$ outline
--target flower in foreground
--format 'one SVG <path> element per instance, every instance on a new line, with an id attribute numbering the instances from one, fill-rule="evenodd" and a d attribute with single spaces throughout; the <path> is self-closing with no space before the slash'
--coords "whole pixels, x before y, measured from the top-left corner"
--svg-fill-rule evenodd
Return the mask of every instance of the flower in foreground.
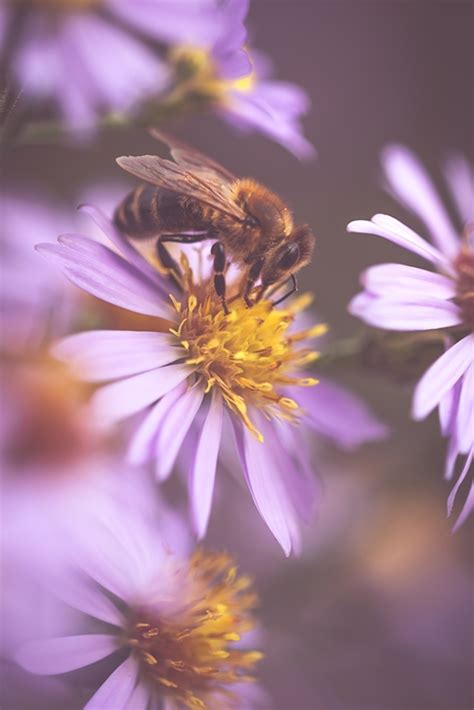
<path id="1" fill-rule="evenodd" d="M 302 133 L 301 118 L 310 109 L 310 101 L 305 91 L 294 83 L 271 79 L 272 69 L 270 60 L 261 53 L 246 48 L 247 33 L 244 23 L 249 4 L 248 0 L 227 0 L 221 7 L 222 20 L 218 33 L 212 42 L 206 41 L 176 45 L 170 53 L 171 64 L 180 80 L 176 89 L 171 95 L 172 100 L 188 97 L 203 101 L 205 105 L 210 104 L 227 121 L 243 131 L 256 130 L 270 137 L 301 159 L 314 157 L 315 149 Z"/>
<path id="2" fill-rule="evenodd" d="M 439 330 L 445 333 L 446 350 L 424 374 L 415 389 L 413 404 L 414 419 L 422 419 L 438 406 L 442 432 L 449 438 L 445 478 L 452 479 L 458 455 L 466 456 L 461 472 L 448 500 L 448 514 L 452 511 L 456 494 L 472 469 L 474 442 L 474 246 L 473 214 L 474 195 L 472 170 L 462 158 L 454 158 L 447 164 L 446 173 L 453 200 L 466 226 L 462 237 L 456 233 L 424 168 L 410 151 L 400 146 L 392 146 L 383 153 L 384 171 L 390 187 L 400 200 L 417 214 L 429 230 L 433 245 L 393 217 L 377 214 L 370 221 L 358 220 L 347 225 L 350 232 L 367 233 L 382 237 L 409 250 L 432 264 L 437 272 L 400 264 L 387 264 L 371 267 L 361 276 L 364 290 L 351 301 L 349 310 L 372 326 L 401 331 Z M 455 527 L 462 524 L 474 507 L 474 492 L 472 484 Z"/>
<path id="3" fill-rule="evenodd" d="M 40 251 L 61 266 L 72 281 L 96 296 L 127 309 L 151 316 L 149 331 L 92 331 L 68 337 L 56 349 L 56 354 L 70 362 L 78 376 L 93 381 L 116 380 L 97 391 L 93 399 L 93 410 L 104 423 L 114 423 L 145 410 L 145 416 L 132 439 L 128 456 L 135 465 L 155 458 L 157 475 L 161 481 L 169 476 L 182 446 L 195 420 L 199 436 L 190 473 L 190 488 L 194 521 L 199 534 L 204 535 L 210 511 L 216 467 L 225 414 L 233 430 L 243 470 L 258 509 L 287 554 L 299 544 L 298 517 L 310 518 L 315 502 L 315 484 L 300 428 L 291 425 L 303 416 L 293 396 L 298 388 L 317 384 L 300 369 L 315 358 L 315 352 L 302 345 L 306 339 L 322 331 L 321 326 L 299 333 L 286 333 L 294 318 L 294 308 L 272 309 L 270 301 L 263 301 L 249 310 L 241 298 L 232 299 L 230 315 L 225 316 L 221 302 L 215 295 L 211 279 L 196 279 L 184 260 L 181 294 L 169 297 L 170 284 L 140 255 L 135 251 L 97 211 L 92 211 L 114 243 L 126 251 L 129 261 L 85 237 L 61 236 L 59 245 L 40 245 Z"/>
<path id="4" fill-rule="evenodd" d="M 304 370 L 317 357 L 310 340 L 325 330 L 320 324 L 299 331 L 295 325 L 296 313 L 308 303 L 307 297 L 297 299 L 284 308 L 276 308 L 266 299 L 249 309 L 239 296 L 239 283 L 234 283 L 235 294 L 229 289 L 230 314 L 226 316 L 214 291 L 210 267 L 203 254 L 192 271 L 186 257 L 182 256 L 181 290 L 169 295 L 172 285 L 116 231 L 110 222 L 95 208 L 86 209 L 95 218 L 123 256 L 83 236 L 60 236 L 58 245 L 39 245 L 39 251 L 59 266 L 72 282 L 104 301 L 150 317 L 148 331 L 89 331 L 68 337 L 57 346 L 56 355 L 70 363 L 78 377 L 94 382 L 113 381 L 97 390 L 91 403 L 98 420 L 112 424 L 138 413 L 144 415 L 130 443 L 129 460 L 136 465 L 154 459 L 159 480 L 167 479 L 180 452 L 190 453 L 189 486 L 194 525 L 199 538 L 205 535 L 211 508 L 217 462 L 222 437 L 233 434 L 245 479 L 260 513 L 287 555 L 300 549 L 299 520 L 311 521 L 318 493 L 306 437 L 307 429 L 324 430 L 317 394 L 310 398 L 308 391 L 317 381 Z M 347 395 L 345 405 L 353 405 L 360 415 L 360 434 L 347 436 L 347 447 L 381 434 L 381 426 Z M 337 429 L 329 416 L 327 435 L 335 437 Z"/>
<path id="5" fill-rule="evenodd" d="M 34 100 L 54 102 L 67 123 L 74 128 L 90 128 L 94 125 L 96 116 L 107 111 L 129 111 L 143 98 L 159 92 L 168 82 L 168 71 L 164 62 L 137 37 L 137 30 L 165 41 L 182 41 L 193 36 L 194 31 L 206 37 L 205 27 L 212 29 L 216 23 L 213 17 L 214 2 L 210 0 L 174 0 L 171 4 L 165 0 L 28 0 L 20 3 L 11 0 L 0 11 L 0 26 L 4 40 L 0 50 L 12 68 L 13 77 L 21 91 Z"/>
<path id="6" fill-rule="evenodd" d="M 115 710 L 157 708 L 197 710 L 221 707 L 231 708 L 256 707 L 259 688 L 253 683 L 255 666 L 262 656 L 261 652 L 246 648 L 246 636 L 256 625 L 254 610 L 257 600 L 249 578 L 239 573 L 233 559 L 225 553 L 191 549 L 185 528 L 164 510 L 158 515 L 128 494 L 127 500 L 102 500 L 96 495 L 86 511 L 72 509 L 68 525 L 62 531 L 66 561 L 53 562 L 53 591 L 63 602 L 83 613 L 76 621 L 77 633 L 25 643 L 17 650 L 16 657 L 21 666 L 34 674 L 54 675 L 89 666 L 109 656 L 115 661 L 115 669 L 84 706 L 89 710 Z M 60 547 L 52 555 L 61 560 Z"/>

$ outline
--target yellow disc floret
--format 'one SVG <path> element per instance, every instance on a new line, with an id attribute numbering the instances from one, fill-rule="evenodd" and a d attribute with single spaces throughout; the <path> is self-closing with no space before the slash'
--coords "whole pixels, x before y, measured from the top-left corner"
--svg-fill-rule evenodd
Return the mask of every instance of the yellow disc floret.
<path id="1" fill-rule="evenodd" d="M 189 45 L 183 45 L 172 48 L 169 58 L 171 65 L 175 68 L 176 74 L 180 78 L 180 82 L 174 94 L 173 99 L 182 98 L 182 94 L 190 94 L 221 103 L 225 103 L 231 100 L 231 92 L 248 93 L 253 90 L 257 81 L 257 76 L 253 69 L 246 75 L 236 79 L 228 79 L 219 75 L 219 71 L 212 56 L 205 48 Z"/>
<path id="2" fill-rule="evenodd" d="M 226 316 L 220 300 L 215 294 L 211 283 L 203 292 L 202 284 L 197 288 L 189 276 L 183 281 L 185 296 L 181 302 L 172 298 L 177 315 L 178 327 L 170 329 L 181 345 L 188 353 L 187 363 L 194 366 L 198 378 L 205 383 L 206 392 L 217 386 L 226 404 L 261 441 L 262 436 L 252 423 L 248 413 L 249 407 L 254 407 L 269 417 L 290 420 L 296 420 L 301 412 L 296 401 L 284 395 L 284 388 L 291 385 L 310 386 L 317 384 L 317 379 L 300 376 L 299 371 L 318 357 L 318 352 L 302 345 L 302 341 L 321 335 L 326 329 L 324 324 L 298 331 L 293 327 L 296 314 L 308 305 L 311 299 L 307 296 L 298 297 L 287 308 L 275 308 L 270 300 L 261 300 L 249 308 L 241 297 L 235 296 L 229 304 L 230 313 Z"/>
<path id="3" fill-rule="evenodd" d="M 253 669 L 263 655 L 258 651 L 249 651 L 236 646 L 244 634 L 256 627 L 253 612 L 258 599 L 251 589 L 251 581 L 247 576 L 239 575 L 230 555 L 197 550 L 188 562 L 172 570 L 176 590 L 172 600 L 164 599 L 155 607 L 139 606 L 131 611 L 129 624 L 125 633 L 124 644 L 129 646 L 138 662 L 145 683 L 155 687 L 158 695 L 167 695 L 176 706 L 197 710 L 238 707 L 238 698 L 232 691 L 232 684 L 254 681 Z"/>

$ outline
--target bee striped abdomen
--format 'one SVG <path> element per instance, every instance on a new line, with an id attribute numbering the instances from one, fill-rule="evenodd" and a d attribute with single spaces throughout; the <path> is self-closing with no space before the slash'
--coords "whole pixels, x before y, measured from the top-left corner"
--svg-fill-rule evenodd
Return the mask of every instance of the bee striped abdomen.
<path id="1" fill-rule="evenodd" d="M 161 188 L 150 185 L 143 184 L 127 195 L 117 209 L 114 218 L 116 226 L 123 232 L 133 238 L 145 238 L 158 235 L 162 233 L 174 233 L 194 229 L 207 229 L 208 221 L 203 219 L 203 210 L 200 204 L 177 193 Z"/>
<path id="2" fill-rule="evenodd" d="M 145 237 L 153 235 L 160 231 L 160 218 L 158 210 L 158 197 L 159 189 L 153 186 L 147 185 L 141 185 L 126 196 L 117 209 L 114 218 L 116 226 L 122 231 L 132 237 Z"/>

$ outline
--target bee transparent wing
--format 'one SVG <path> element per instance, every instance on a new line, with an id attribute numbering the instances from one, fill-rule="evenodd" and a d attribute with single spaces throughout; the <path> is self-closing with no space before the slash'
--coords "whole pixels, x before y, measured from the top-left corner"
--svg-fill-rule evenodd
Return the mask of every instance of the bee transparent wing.
<path id="1" fill-rule="evenodd" d="M 182 142 L 159 131 L 159 129 L 153 127 L 149 129 L 150 135 L 166 145 L 169 149 L 174 160 L 185 168 L 193 172 L 205 175 L 212 180 L 234 182 L 237 178 L 229 171 L 221 165 L 207 156 Z"/>
<path id="2" fill-rule="evenodd" d="M 228 179 L 217 178 L 215 174 L 208 174 L 201 171 L 190 171 L 184 165 L 152 155 L 142 156 L 125 156 L 117 158 L 117 162 L 123 169 L 142 180 L 170 191 L 186 195 L 192 198 L 205 203 L 219 211 L 230 216 L 239 221 L 245 220 L 247 214 L 232 200 L 231 184 Z"/>

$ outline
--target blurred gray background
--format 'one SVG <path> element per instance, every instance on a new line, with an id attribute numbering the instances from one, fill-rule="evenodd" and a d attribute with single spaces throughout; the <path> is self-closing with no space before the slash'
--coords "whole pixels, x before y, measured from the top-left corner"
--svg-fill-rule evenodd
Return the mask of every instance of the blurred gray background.
<path id="1" fill-rule="evenodd" d="M 304 558 L 287 563 L 250 507 L 247 494 L 230 480 L 220 484 L 209 541 L 236 551 L 244 567 L 255 574 L 262 598 L 262 614 L 270 641 L 262 675 L 278 710 L 471 710 L 474 701 L 470 670 L 473 652 L 471 584 L 472 562 L 468 543 L 472 521 L 453 537 L 445 517 L 448 486 L 442 479 L 444 448 L 435 417 L 419 425 L 409 421 L 411 388 L 346 366 L 332 373 L 366 397 L 394 430 L 391 442 L 368 447 L 348 456 L 326 446 L 315 445 L 315 464 L 324 482 L 324 499 L 319 519 L 307 535 Z M 253 0 L 249 23 L 257 47 L 272 56 L 278 77 L 301 84 L 310 94 L 314 108 L 305 121 L 306 133 L 319 150 L 318 160 L 303 165 L 278 146 L 257 134 L 241 137 L 212 116 L 186 117 L 171 129 L 236 172 L 255 176 L 280 193 L 293 208 L 299 221 L 310 222 L 319 240 L 314 260 L 301 276 L 301 285 L 316 292 L 316 311 L 330 323 L 333 337 L 351 335 L 359 326 L 346 312 L 347 301 L 356 292 L 359 272 L 369 264 L 384 261 L 416 262 L 414 258 L 377 238 L 345 234 L 346 222 L 384 211 L 422 227 L 380 190 L 379 152 L 387 142 L 403 142 L 416 150 L 439 182 L 439 162 L 453 149 L 473 157 L 472 67 L 473 3 L 453 0 L 330 0 Z M 155 143 L 140 131 L 105 132 L 93 148 L 44 145 L 6 147 L 4 154 L 4 178 L 10 184 L 42 184 L 72 203 L 81 187 L 123 178 L 113 160 L 118 154 L 154 151 Z"/>

